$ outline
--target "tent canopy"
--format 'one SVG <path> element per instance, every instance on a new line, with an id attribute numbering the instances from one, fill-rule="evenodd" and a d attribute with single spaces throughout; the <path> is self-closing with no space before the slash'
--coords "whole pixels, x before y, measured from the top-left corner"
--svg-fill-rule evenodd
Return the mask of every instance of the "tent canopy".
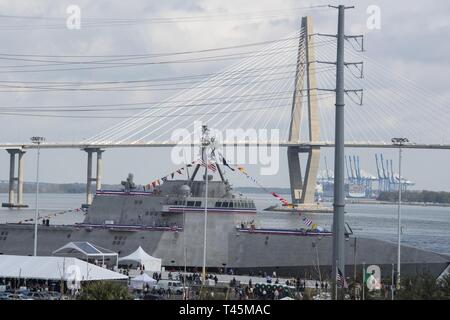
<path id="1" fill-rule="evenodd" d="M 38 256 L 26 256 L 4 255 L 0 255 L 0 277 L 7 278 L 20 278 L 31 279 L 54 280 L 74 280 L 81 281 L 104 280 L 113 280 L 128 279 L 127 276 L 86 262 L 76 258 L 70 257 Z"/>
<path id="2" fill-rule="evenodd" d="M 161 259 L 153 257 L 145 252 L 140 245 L 139 248 L 134 252 L 127 256 L 119 258 L 119 263 L 122 264 L 133 263 L 137 263 L 143 265 L 144 265 L 146 271 L 155 271 L 160 272 L 161 270 Z"/>
<path id="3" fill-rule="evenodd" d="M 106 257 L 118 257 L 118 254 L 115 252 L 98 246 L 87 242 L 70 242 L 65 245 L 57 250 L 53 251 L 53 255 L 62 256 L 83 257 L 104 259 Z"/>
<path id="4" fill-rule="evenodd" d="M 145 285 L 149 284 L 147 285 L 151 286 L 156 285 L 157 281 L 146 274 L 144 273 L 135 277 L 130 280 L 130 285 L 135 289 L 143 289 Z"/>

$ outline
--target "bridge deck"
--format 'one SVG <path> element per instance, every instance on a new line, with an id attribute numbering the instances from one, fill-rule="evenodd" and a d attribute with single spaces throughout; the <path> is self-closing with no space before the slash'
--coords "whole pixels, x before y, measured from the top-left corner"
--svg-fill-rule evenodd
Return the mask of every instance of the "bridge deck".
<path id="1" fill-rule="evenodd" d="M 200 143 L 186 143 L 164 142 L 123 143 L 107 143 L 91 144 L 72 142 L 57 142 L 53 143 L 44 143 L 40 145 L 40 149 L 74 149 L 97 148 L 105 149 L 114 148 L 131 148 L 154 147 L 169 147 L 182 146 L 199 147 Z M 268 146 L 291 147 L 307 148 L 316 147 L 334 147 L 334 143 L 328 142 L 278 142 L 264 141 L 252 142 L 254 141 L 240 142 L 226 142 L 226 141 L 219 145 L 224 146 L 243 146 L 247 147 L 254 146 Z M 398 148 L 398 146 L 389 143 L 377 142 L 347 142 L 344 147 L 353 148 Z M 450 149 L 450 144 L 406 144 L 401 146 L 406 149 L 435 149 L 440 150 Z M 0 149 L 36 149 L 37 145 L 30 143 L 0 143 Z"/>

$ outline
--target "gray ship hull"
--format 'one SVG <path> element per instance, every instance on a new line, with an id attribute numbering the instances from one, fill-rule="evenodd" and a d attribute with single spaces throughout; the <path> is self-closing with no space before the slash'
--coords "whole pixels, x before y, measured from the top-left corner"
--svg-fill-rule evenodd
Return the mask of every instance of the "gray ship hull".
<path id="1" fill-rule="evenodd" d="M 186 265 L 190 268 L 201 268 L 203 261 L 204 213 L 204 186 L 201 181 L 190 182 L 190 187 L 186 186 L 186 181 L 169 181 L 153 192 L 135 192 L 128 190 L 121 192 L 102 192 L 98 191 L 83 223 L 76 225 L 38 225 L 38 255 L 51 255 L 53 251 L 72 241 L 85 241 L 118 252 L 120 256 L 128 255 L 140 246 L 151 255 L 162 259 L 163 266 L 170 268 L 184 267 L 185 247 L 187 252 Z M 279 229 L 262 229 L 245 227 L 257 220 L 256 208 L 251 200 L 230 193 L 225 182 L 211 181 L 208 190 L 208 196 L 212 199 L 208 202 L 207 249 L 206 266 L 210 269 L 231 268 L 237 273 L 257 273 L 261 271 L 276 271 L 279 275 L 302 276 L 306 273 L 318 275 L 318 264 L 322 275 L 329 274 L 332 263 L 332 238 L 330 233 L 292 232 L 283 232 Z M 354 248 L 355 239 L 351 235 L 346 243 L 346 258 L 347 274 L 352 274 L 355 266 L 375 264 L 380 266 L 382 274 L 390 276 L 393 263 L 397 262 L 397 246 L 393 243 L 360 237 L 356 238 L 356 256 Z M 402 274 L 406 275 L 424 271 L 437 275 L 444 271 L 450 261 L 450 257 L 420 249 L 404 246 L 402 250 Z M 0 254 L 29 255 L 33 254 L 34 228 L 33 224 L 0 224 Z M 189 193 L 182 196 L 178 190 Z"/>
<path id="2" fill-rule="evenodd" d="M 237 273 L 246 274 L 264 271 L 286 276 L 304 276 L 305 272 L 309 274 L 318 274 L 318 265 L 323 276 L 331 272 L 332 237 L 306 236 L 239 232 L 236 228 L 232 231 L 211 225 L 208 229 L 206 264 L 208 268 L 231 268 Z M 192 218 L 195 227 L 179 231 L 136 230 L 128 231 L 100 228 L 78 228 L 71 226 L 39 226 L 38 235 L 38 255 L 51 255 L 53 251 L 72 241 L 87 241 L 100 246 L 114 250 L 122 256 L 131 253 L 139 246 L 152 255 L 161 258 L 165 268 L 184 268 L 184 242 L 186 240 L 187 266 L 201 268 L 203 261 L 203 237 L 202 216 L 198 215 Z M 367 266 L 373 264 L 380 266 L 383 276 L 391 275 L 392 264 L 397 260 L 397 248 L 395 244 L 379 240 L 357 237 L 356 260 L 354 254 L 354 237 L 347 241 L 346 256 L 347 274 L 352 274 L 356 264 L 358 274 L 364 262 Z M 449 265 L 450 257 L 410 247 L 402 246 L 402 274 L 412 275 L 425 271 L 437 276 Z M 6 234 L 0 242 L 0 254 L 31 255 L 33 251 L 33 225 L 0 225 L 0 234 Z"/>

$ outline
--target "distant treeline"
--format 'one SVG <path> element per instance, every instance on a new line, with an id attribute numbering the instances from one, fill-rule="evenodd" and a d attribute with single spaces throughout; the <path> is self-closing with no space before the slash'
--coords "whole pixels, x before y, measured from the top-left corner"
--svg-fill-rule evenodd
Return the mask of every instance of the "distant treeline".
<path id="1" fill-rule="evenodd" d="M 63 184 L 53 183 L 46 183 L 41 182 L 38 190 L 42 193 L 67 193 L 72 194 L 81 193 L 85 193 L 86 189 L 86 184 L 82 183 L 67 183 Z M 24 182 L 24 193 L 34 193 L 36 189 L 36 186 L 34 182 Z M 7 193 L 9 189 L 9 182 L 0 182 L 0 193 Z M 102 188 L 107 189 L 117 189 L 121 186 L 115 185 L 103 185 Z M 92 185 L 95 186 L 95 184 Z"/>
<path id="2" fill-rule="evenodd" d="M 72 194 L 81 193 L 85 193 L 86 187 L 86 183 L 52 183 L 40 182 L 40 192 L 45 193 L 67 193 Z M 264 193 L 265 191 L 260 188 L 254 187 L 237 187 L 233 189 L 237 192 L 248 193 Z M 24 193 L 35 193 L 35 182 L 24 182 Z M 9 181 L 0 181 L 0 193 L 7 193 L 9 188 Z M 290 188 L 270 188 L 271 191 L 278 193 L 290 193 Z M 121 188 L 121 185 L 113 185 L 103 184 L 102 187 L 104 189 L 109 189 L 116 190 Z M 93 183 L 93 187 L 95 187 L 95 183 Z"/>
<path id="3" fill-rule="evenodd" d="M 438 192 L 434 191 L 428 191 L 425 190 L 421 191 L 406 191 L 402 192 L 402 201 L 409 202 L 431 203 L 450 204 L 450 192 L 446 192 L 442 191 Z M 397 190 L 392 192 L 381 192 L 376 200 L 385 201 L 389 201 L 394 202 L 398 201 L 398 194 Z"/>

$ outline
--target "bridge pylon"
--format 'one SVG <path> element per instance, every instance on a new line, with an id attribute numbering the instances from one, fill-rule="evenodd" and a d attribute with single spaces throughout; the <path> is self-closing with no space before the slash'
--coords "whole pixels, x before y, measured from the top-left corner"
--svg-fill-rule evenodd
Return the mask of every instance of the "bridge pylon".
<path id="1" fill-rule="evenodd" d="M 302 108 L 306 97 L 306 106 L 308 114 L 309 141 L 314 142 L 319 141 L 320 129 L 317 102 L 316 65 L 313 38 L 313 27 L 312 18 L 308 16 L 302 18 L 301 29 L 298 51 L 296 75 L 295 80 L 295 87 L 293 98 L 289 131 L 289 142 L 299 142 L 301 138 Z M 292 203 L 296 205 L 306 205 L 315 203 L 315 197 L 316 181 L 319 167 L 320 155 L 320 146 L 313 146 L 297 147 L 293 146 L 287 148 L 287 153 L 289 172 Z M 306 170 L 303 178 L 300 162 L 300 154 L 307 154 Z M 306 79 L 306 89 L 304 89 L 305 83 Z"/>
<path id="2" fill-rule="evenodd" d="M 24 167 L 24 161 L 23 156 L 26 152 L 24 150 L 16 148 L 12 148 L 10 149 L 6 149 L 10 156 L 10 167 L 9 180 L 8 199 L 8 203 L 2 203 L 2 207 L 15 208 L 22 208 L 29 206 L 23 203 L 23 189 L 24 177 L 23 173 Z M 18 157 L 17 176 L 15 176 L 15 172 L 16 154 Z M 17 182 L 17 196 L 15 200 L 14 194 L 16 182 Z"/>

